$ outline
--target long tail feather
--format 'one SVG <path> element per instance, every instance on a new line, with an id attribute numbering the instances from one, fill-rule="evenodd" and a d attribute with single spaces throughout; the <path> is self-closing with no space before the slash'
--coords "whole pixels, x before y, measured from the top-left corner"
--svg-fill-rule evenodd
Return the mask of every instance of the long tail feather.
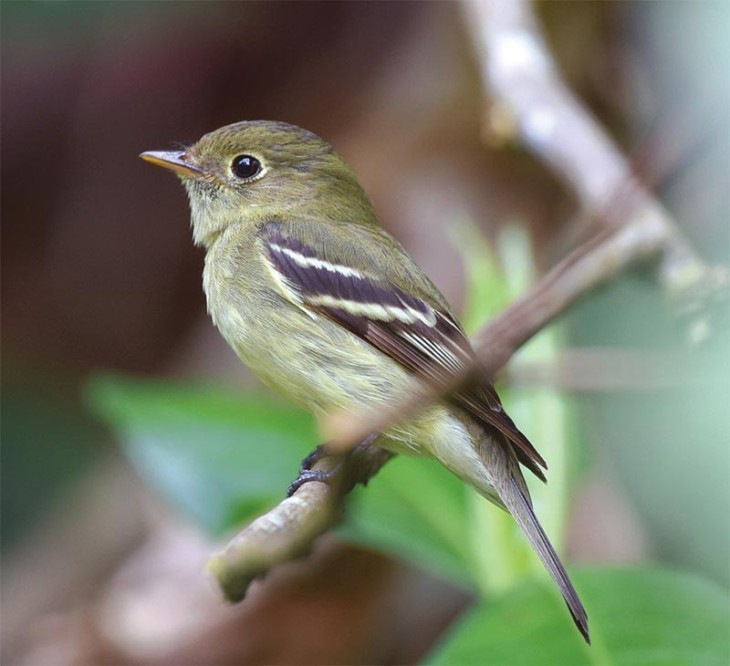
<path id="1" fill-rule="evenodd" d="M 586 612 L 558 556 L 537 519 L 529 501 L 514 479 L 510 478 L 508 482 L 508 491 L 500 494 L 500 498 L 510 512 L 558 587 L 577 627 L 587 643 L 590 644 L 587 616 Z"/>

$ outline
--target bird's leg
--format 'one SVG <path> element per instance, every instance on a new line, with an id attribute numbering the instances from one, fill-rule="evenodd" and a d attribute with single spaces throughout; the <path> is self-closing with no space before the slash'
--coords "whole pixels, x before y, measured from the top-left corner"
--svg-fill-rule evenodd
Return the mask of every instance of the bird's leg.
<path id="1" fill-rule="evenodd" d="M 321 459 L 328 455 L 327 446 L 326 444 L 319 445 L 306 456 L 300 463 L 299 474 L 300 475 L 307 471 L 311 471 L 313 466 Z"/>
<path id="2" fill-rule="evenodd" d="M 334 455 L 329 452 L 326 444 L 319 445 L 302 460 L 297 478 L 288 486 L 287 497 L 291 497 L 303 484 L 314 481 L 339 485 L 345 492 L 349 490 L 357 483 L 369 477 L 364 469 L 360 469 L 361 465 L 367 466 L 372 457 L 369 453 L 377 434 L 370 434 L 351 451 L 343 455 Z M 313 469 L 315 464 L 328 456 L 340 458 L 339 462 L 329 470 Z"/>
<path id="3" fill-rule="evenodd" d="M 328 470 L 318 469 L 313 469 L 314 465 L 324 458 L 330 455 L 327 449 L 327 444 L 321 444 L 309 453 L 301 462 L 297 478 L 288 486 L 286 496 L 290 497 L 303 485 L 308 482 L 317 481 L 327 483 L 333 482 L 341 471 L 342 465 L 341 461 L 334 467 Z"/>
<path id="4" fill-rule="evenodd" d="M 374 443 L 380 434 L 374 433 L 367 437 L 352 449 L 348 459 L 349 476 L 350 488 L 358 483 L 366 485 L 368 481 L 394 454 Z"/>
<path id="5" fill-rule="evenodd" d="M 316 470 L 312 467 L 322 459 L 329 455 L 326 444 L 320 444 L 313 450 L 301 461 L 297 478 L 288 487 L 286 496 L 289 497 L 295 492 L 304 484 L 312 481 L 329 482 L 335 478 L 340 470 L 342 463 L 340 462 L 335 468 L 328 470 Z"/>

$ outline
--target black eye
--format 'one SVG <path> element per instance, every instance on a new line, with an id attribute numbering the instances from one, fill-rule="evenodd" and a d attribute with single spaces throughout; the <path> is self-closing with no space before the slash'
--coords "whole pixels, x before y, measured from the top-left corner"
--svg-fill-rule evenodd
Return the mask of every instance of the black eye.
<path id="1" fill-rule="evenodd" d="M 240 155 L 233 158 L 231 166 L 232 173 L 237 177 L 243 179 L 249 179 L 259 174 L 262 168 L 258 159 L 249 155 Z"/>

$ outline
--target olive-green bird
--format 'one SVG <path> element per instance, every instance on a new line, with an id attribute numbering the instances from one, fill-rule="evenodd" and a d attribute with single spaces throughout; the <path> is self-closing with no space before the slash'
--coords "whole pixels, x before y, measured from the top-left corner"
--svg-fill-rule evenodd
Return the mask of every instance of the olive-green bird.
<path id="1" fill-rule="evenodd" d="M 321 418 L 342 410 L 391 404 L 426 382 L 438 385 L 470 364 L 475 356 L 463 330 L 443 296 L 397 242 L 379 224 L 369 200 L 353 172 L 329 144 L 310 132 L 282 122 L 254 121 L 233 124 L 213 131 L 185 150 L 144 152 L 141 158 L 177 173 L 189 194 L 194 241 L 207 249 L 203 280 L 210 315 L 218 329 L 243 362 L 268 385 Z M 376 444 L 392 452 L 433 456 L 485 497 L 510 512 L 556 583 L 581 634 L 589 641 L 586 613 L 558 557 L 535 516 L 520 463 L 544 481 L 544 460 L 505 412 L 494 389 L 485 377 L 379 436 Z"/>

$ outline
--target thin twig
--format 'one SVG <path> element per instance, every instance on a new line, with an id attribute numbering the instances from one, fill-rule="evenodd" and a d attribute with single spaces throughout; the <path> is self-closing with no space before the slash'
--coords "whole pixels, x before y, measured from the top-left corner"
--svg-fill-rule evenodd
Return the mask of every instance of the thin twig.
<path id="1" fill-rule="evenodd" d="M 562 350 L 551 361 L 521 361 L 510 363 L 503 376 L 511 388 L 527 388 L 544 387 L 567 392 L 618 392 L 675 391 L 700 386 L 707 386 L 708 378 L 698 370 L 697 357 L 683 349 L 606 347 L 582 347 Z"/>

